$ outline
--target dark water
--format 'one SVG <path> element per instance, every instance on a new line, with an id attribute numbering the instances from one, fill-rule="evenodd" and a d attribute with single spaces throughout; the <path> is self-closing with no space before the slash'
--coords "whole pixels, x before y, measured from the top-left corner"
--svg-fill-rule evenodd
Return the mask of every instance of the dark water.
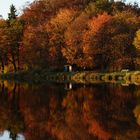
<path id="1" fill-rule="evenodd" d="M 136 86 L 132 85 L 128 86 L 115 85 L 111 84 L 85 85 L 71 85 L 55 84 L 33 85 L 14 83 L 9 83 L 5 81 L 0 83 L 0 140 L 140 140 L 140 86 Z"/>

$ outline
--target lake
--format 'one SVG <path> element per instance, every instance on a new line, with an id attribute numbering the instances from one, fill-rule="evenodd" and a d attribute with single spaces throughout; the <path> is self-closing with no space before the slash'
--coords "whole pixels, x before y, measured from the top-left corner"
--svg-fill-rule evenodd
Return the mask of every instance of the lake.
<path id="1" fill-rule="evenodd" d="M 69 83 L 65 84 L 55 83 L 49 83 L 37 85 L 35 84 L 19 83 L 15 82 L 1 81 L 0 84 L 0 140 L 140 140 L 140 86 L 131 84 L 132 85 L 123 86 L 120 84 L 107 84 L 103 83 L 99 84 L 75 84 Z"/>

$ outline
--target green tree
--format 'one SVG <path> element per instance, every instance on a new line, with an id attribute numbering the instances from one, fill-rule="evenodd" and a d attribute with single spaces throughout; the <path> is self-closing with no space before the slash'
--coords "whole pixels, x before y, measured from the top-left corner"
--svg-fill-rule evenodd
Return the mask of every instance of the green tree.
<path id="1" fill-rule="evenodd" d="M 10 7 L 10 13 L 8 13 L 8 18 L 9 20 L 16 19 L 17 15 L 16 14 L 17 11 L 14 5 L 12 4 Z"/>
<path id="2" fill-rule="evenodd" d="M 114 2 L 107 0 L 91 0 L 87 5 L 85 9 L 85 12 L 88 14 L 94 16 L 92 15 L 103 14 L 101 13 L 106 12 L 111 13 L 112 12 L 112 8 L 111 7 L 112 3 L 114 3 Z"/>
<path id="3" fill-rule="evenodd" d="M 13 67 L 14 67 L 14 71 L 16 71 L 20 69 L 19 58 L 20 53 L 19 55 L 20 44 L 22 37 L 24 27 L 24 23 L 23 20 L 22 20 L 18 18 L 17 18 L 15 6 L 14 8 L 13 4 L 10 8 L 10 12 L 9 15 L 8 13 L 9 17 L 7 21 L 7 26 L 6 31 L 7 29 L 7 35 L 8 39 L 7 41 L 9 46 L 8 50 L 9 54 L 9 62 L 12 63 Z"/>

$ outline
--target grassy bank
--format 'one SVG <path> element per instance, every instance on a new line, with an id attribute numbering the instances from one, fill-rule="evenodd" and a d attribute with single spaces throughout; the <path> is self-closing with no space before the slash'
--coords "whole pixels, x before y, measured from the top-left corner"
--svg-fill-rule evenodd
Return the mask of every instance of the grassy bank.
<path id="1" fill-rule="evenodd" d="M 72 76 L 72 80 L 76 82 L 77 83 L 88 83 L 92 84 L 97 83 L 117 83 L 121 84 L 125 86 L 131 84 L 140 85 L 140 71 L 136 71 L 124 72 L 120 72 L 104 73 L 97 73 L 90 71 L 88 72 L 79 72 L 73 75 L 75 76 Z"/>
<path id="2" fill-rule="evenodd" d="M 20 71 L 11 73 L 7 73 L 0 75 L 0 78 L 3 80 L 14 80 L 22 82 L 40 83 L 45 82 L 67 82 L 71 80 L 71 77 L 76 73 L 74 72 L 55 72 L 44 70 L 30 70 L 26 71 Z"/>
<path id="3" fill-rule="evenodd" d="M 99 73 L 91 71 L 73 72 L 52 72 L 45 70 L 32 70 L 28 71 L 23 71 L 12 73 L 5 74 L 1 75 L 1 79 L 4 80 L 15 80 L 23 82 L 32 82 L 36 83 L 49 82 L 57 82 L 62 83 L 66 82 L 83 83 L 104 83 L 102 82 L 111 83 L 120 83 L 125 85 L 129 84 L 133 84 L 140 85 L 140 71 L 122 72 L 103 73 Z"/>

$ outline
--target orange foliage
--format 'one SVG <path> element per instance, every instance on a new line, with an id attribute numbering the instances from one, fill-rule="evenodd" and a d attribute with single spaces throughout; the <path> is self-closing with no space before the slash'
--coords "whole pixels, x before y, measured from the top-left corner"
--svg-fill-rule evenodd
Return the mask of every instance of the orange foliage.
<path id="1" fill-rule="evenodd" d="M 111 139 L 111 137 L 110 133 L 105 131 L 98 123 L 95 119 L 95 121 L 92 120 L 90 123 L 89 133 L 94 134 L 92 135 L 98 136 L 98 139 L 103 140 L 109 140 L 110 137 Z"/>
<path id="2" fill-rule="evenodd" d="M 22 53 L 24 63 L 27 64 L 27 65 L 32 67 L 33 66 L 37 66 L 42 65 L 42 66 L 44 65 L 45 66 L 48 59 L 47 57 L 48 55 L 48 33 L 43 31 L 45 30 L 44 26 L 42 26 L 40 25 L 35 28 L 32 26 L 28 26 L 26 29 L 24 33 L 24 38 L 22 42 L 22 50 L 21 55 Z"/>

